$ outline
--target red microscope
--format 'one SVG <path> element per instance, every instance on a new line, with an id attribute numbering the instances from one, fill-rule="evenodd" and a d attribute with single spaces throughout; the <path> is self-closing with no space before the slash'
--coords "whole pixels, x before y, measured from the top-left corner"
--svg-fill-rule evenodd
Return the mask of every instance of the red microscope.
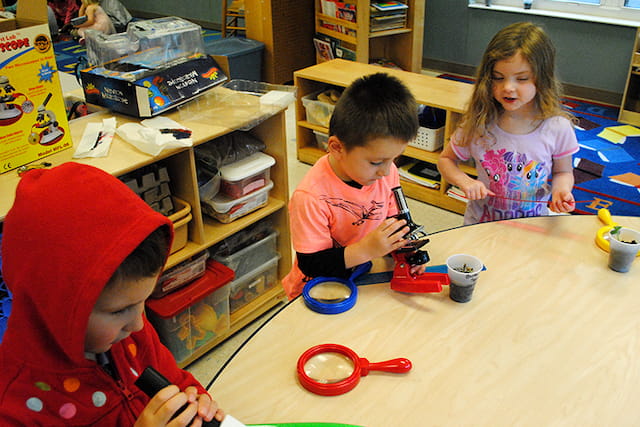
<path id="1" fill-rule="evenodd" d="M 399 186 L 392 189 L 398 209 L 398 213 L 395 218 L 406 220 L 406 224 L 411 230 L 402 237 L 409 240 L 408 245 L 393 252 L 392 255 L 396 263 L 390 283 L 391 289 L 402 292 L 417 293 L 429 293 L 442 292 L 442 285 L 450 285 L 448 274 L 427 272 L 415 275 L 410 272 L 413 266 L 426 264 L 429 260 L 429 256 L 426 251 L 420 250 L 429 240 L 423 226 L 413 222 L 402 188 Z"/>

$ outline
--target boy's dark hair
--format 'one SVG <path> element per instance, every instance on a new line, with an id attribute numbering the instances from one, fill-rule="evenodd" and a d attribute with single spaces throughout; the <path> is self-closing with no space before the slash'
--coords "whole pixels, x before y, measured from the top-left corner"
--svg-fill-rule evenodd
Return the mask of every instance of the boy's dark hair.
<path id="1" fill-rule="evenodd" d="M 158 273 L 164 266 L 169 251 L 170 239 L 170 234 L 167 226 L 161 226 L 154 231 L 133 250 L 116 270 L 110 279 L 106 286 L 110 286 L 128 280 L 135 280 L 147 277 L 151 277 Z"/>
<path id="2" fill-rule="evenodd" d="M 347 150 L 360 146 L 364 146 L 372 139 L 382 137 L 392 137 L 408 142 L 415 138 L 419 126 L 417 105 L 414 97 L 407 87 L 398 79 L 385 73 L 377 73 L 362 77 L 356 80 L 344 91 L 336 105 L 330 120 L 329 134 L 334 135 L 343 143 Z"/>

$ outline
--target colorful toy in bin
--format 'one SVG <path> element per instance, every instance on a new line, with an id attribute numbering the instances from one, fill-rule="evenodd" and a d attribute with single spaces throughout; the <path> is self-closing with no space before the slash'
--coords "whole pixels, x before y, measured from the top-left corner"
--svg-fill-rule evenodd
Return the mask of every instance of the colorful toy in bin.
<path id="1" fill-rule="evenodd" d="M 205 303 L 202 303 L 192 310 L 189 314 L 185 313 L 180 317 L 179 323 L 183 325 L 177 333 L 178 338 L 185 342 L 185 346 L 188 350 L 192 350 L 207 342 L 216 336 L 224 332 L 228 329 L 228 322 L 221 321 L 221 316 L 229 316 L 225 312 L 219 316 L 213 307 Z M 188 320 L 185 316 L 189 316 Z"/>
<path id="2" fill-rule="evenodd" d="M 183 361 L 193 354 L 199 348 L 226 332 L 230 328 L 229 305 L 229 283 L 234 279 L 234 272 L 225 266 L 212 260 L 207 261 L 205 274 L 184 287 L 159 299 L 151 299 L 146 301 L 147 313 L 161 340 L 170 350 L 178 362 Z"/>
<path id="3" fill-rule="evenodd" d="M 33 109 L 33 103 L 27 99 L 26 95 L 20 93 L 16 93 L 7 76 L 0 76 L 0 126 L 6 126 L 15 123 L 22 117 L 23 113 L 30 113 Z M 24 98 L 21 104 L 16 101 L 20 98 Z"/>

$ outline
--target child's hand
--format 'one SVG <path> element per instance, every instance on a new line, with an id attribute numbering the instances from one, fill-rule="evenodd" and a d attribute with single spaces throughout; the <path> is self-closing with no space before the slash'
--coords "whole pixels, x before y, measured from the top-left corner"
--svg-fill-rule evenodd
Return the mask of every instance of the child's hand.
<path id="1" fill-rule="evenodd" d="M 549 208 L 553 211 L 558 213 L 562 213 L 571 212 L 575 209 L 575 200 L 573 194 L 569 191 L 554 191 L 552 194 L 552 199 L 549 204 Z"/>
<path id="2" fill-rule="evenodd" d="M 380 226 L 373 230 L 362 239 L 356 243 L 349 246 L 345 249 L 345 267 L 350 268 L 376 258 L 381 257 L 389 253 L 406 245 L 408 241 L 402 237 L 410 231 L 405 220 L 401 220 L 394 218 L 387 218 L 382 222 Z"/>
<path id="3" fill-rule="evenodd" d="M 410 270 L 411 274 L 415 276 L 419 275 L 424 273 L 426 269 L 426 264 L 422 264 L 420 265 L 412 266 Z"/>
<path id="4" fill-rule="evenodd" d="M 197 415 L 206 421 L 211 421 L 215 417 L 218 421 L 222 421 L 225 415 L 223 411 L 219 408 L 217 404 L 209 395 L 205 394 L 197 395 L 197 387 L 190 386 L 185 389 L 185 393 L 189 396 L 191 402 L 191 397 L 198 403 L 197 411 Z M 197 424 L 193 423 L 195 427 Z"/>
<path id="5" fill-rule="evenodd" d="M 380 226 L 371 232 L 361 240 L 362 243 L 371 257 L 370 259 L 381 257 L 389 253 L 406 245 L 408 241 L 402 237 L 410 231 L 405 220 L 401 220 L 394 218 L 387 218 Z"/>
<path id="6" fill-rule="evenodd" d="M 166 426 L 171 420 L 171 426 L 187 426 L 198 413 L 198 405 L 196 401 L 194 393 L 189 394 L 180 391 L 178 387 L 173 384 L 162 389 L 152 398 L 144 409 L 140 414 L 134 426 L 137 427 L 153 427 Z M 185 404 L 188 404 L 187 408 L 181 409 Z"/>
<path id="7" fill-rule="evenodd" d="M 468 184 L 464 185 L 461 189 L 465 192 L 465 197 L 469 200 L 478 200 L 486 198 L 488 196 L 495 196 L 495 193 L 489 190 L 485 185 L 485 184 L 478 180 L 471 180 Z"/>

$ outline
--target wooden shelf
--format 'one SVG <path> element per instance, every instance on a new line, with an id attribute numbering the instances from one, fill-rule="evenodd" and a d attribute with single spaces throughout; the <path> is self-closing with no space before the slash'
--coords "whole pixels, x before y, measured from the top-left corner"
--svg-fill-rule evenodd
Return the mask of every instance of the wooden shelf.
<path id="1" fill-rule="evenodd" d="M 286 0 L 245 0 L 245 16 L 247 28 L 246 34 L 247 38 L 259 41 L 265 44 L 262 56 L 262 80 L 270 83 L 283 84 L 291 81 L 295 70 L 311 65 L 315 63 L 315 51 L 312 41 L 314 33 L 314 0 L 298 0 L 294 1 Z"/>
<path id="2" fill-rule="evenodd" d="M 354 0 L 356 8 L 356 23 L 321 13 L 321 0 L 315 0 L 315 31 L 346 43 L 346 48 L 355 51 L 357 62 L 368 63 L 373 59 L 384 58 L 393 62 L 403 69 L 408 71 L 419 72 L 422 66 L 424 22 L 425 0 L 405 0 L 408 7 L 405 27 L 401 28 L 372 32 L 370 26 L 371 13 L 370 15 L 371 0 Z M 350 30 L 351 34 L 346 34 L 322 26 L 322 23 L 338 25 Z"/>
<path id="3" fill-rule="evenodd" d="M 302 101 L 302 97 L 330 86 L 346 87 L 355 79 L 365 75 L 383 71 L 397 77 L 407 85 L 414 95 L 418 103 L 446 110 L 446 119 L 444 139 L 446 143 L 465 109 L 474 87 L 468 84 L 400 70 L 384 69 L 371 65 L 337 59 L 304 69 L 294 72 L 294 82 L 298 89 L 297 94 L 296 116 L 297 156 L 298 160 L 312 165 L 326 153 L 318 147 L 313 131 L 328 132 L 327 128 L 309 123 L 306 119 L 306 113 Z M 445 181 L 441 181 L 439 191 L 403 180 L 402 185 L 406 196 L 458 213 L 464 213 L 465 204 L 446 195 L 446 191 L 449 186 Z M 409 146 L 403 154 L 409 157 L 430 163 L 437 163 L 441 150 L 432 152 Z M 462 170 L 471 175 L 476 175 L 475 168 L 467 165 L 461 165 Z"/>
<path id="4" fill-rule="evenodd" d="M 245 114 L 237 114 L 241 109 L 227 93 L 228 89 L 216 87 L 199 98 L 200 105 L 206 105 L 207 96 L 215 98 L 216 120 L 211 120 L 206 114 L 190 115 L 175 111 L 165 115 L 193 131 L 192 138 L 195 146 L 232 132 L 248 122 L 255 121 L 256 125 L 248 132 L 266 144 L 265 152 L 277 160 L 270 170 L 270 179 L 275 184 L 269 195 L 267 205 L 228 224 L 224 224 L 208 217 L 202 212 L 198 187 L 194 148 L 190 147 L 166 150 L 154 157 L 141 152 L 116 135 L 113 140 L 108 156 L 99 158 L 72 159 L 74 148 L 63 151 L 43 159 L 55 166 L 71 161 L 92 165 L 116 176 L 124 174 L 161 161 L 169 171 L 171 194 L 191 204 L 192 219 L 188 224 L 188 238 L 185 246 L 170 256 L 165 267 L 170 268 L 198 254 L 231 235 L 262 219 L 268 218 L 279 235 L 276 248 L 280 255 L 275 286 L 231 316 L 231 329 L 199 349 L 180 365 L 184 366 L 193 361 L 275 305 L 287 299 L 280 281 L 291 269 L 293 257 L 291 246 L 287 205 L 289 196 L 284 108 L 275 108 L 269 118 L 260 113 L 259 97 L 249 97 L 243 100 L 242 106 L 256 111 L 259 117 L 249 117 Z M 124 116 L 106 111 L 102 111 L 69 122 L 70 132 L 75 145 L 80 141 L 87 123 L 101 123 L 104 118 L 115 117 L 119 126 L 126 123 L 139 122 L 139 119 Z M 15 170 L 0 175 L 0 221 L 2 221 L 13 203 L 15 191 L 19 178 Z"/>
<path id="5" fill-rule="evenodd" d="M 621 122 L 633 125 L 640 126 L 640 73 L 638 69 L 640 66 L 640 28 L 638 28 L 636 34 L 635 41 L 632 53 L 626 82 L 618 119 Z"/>

